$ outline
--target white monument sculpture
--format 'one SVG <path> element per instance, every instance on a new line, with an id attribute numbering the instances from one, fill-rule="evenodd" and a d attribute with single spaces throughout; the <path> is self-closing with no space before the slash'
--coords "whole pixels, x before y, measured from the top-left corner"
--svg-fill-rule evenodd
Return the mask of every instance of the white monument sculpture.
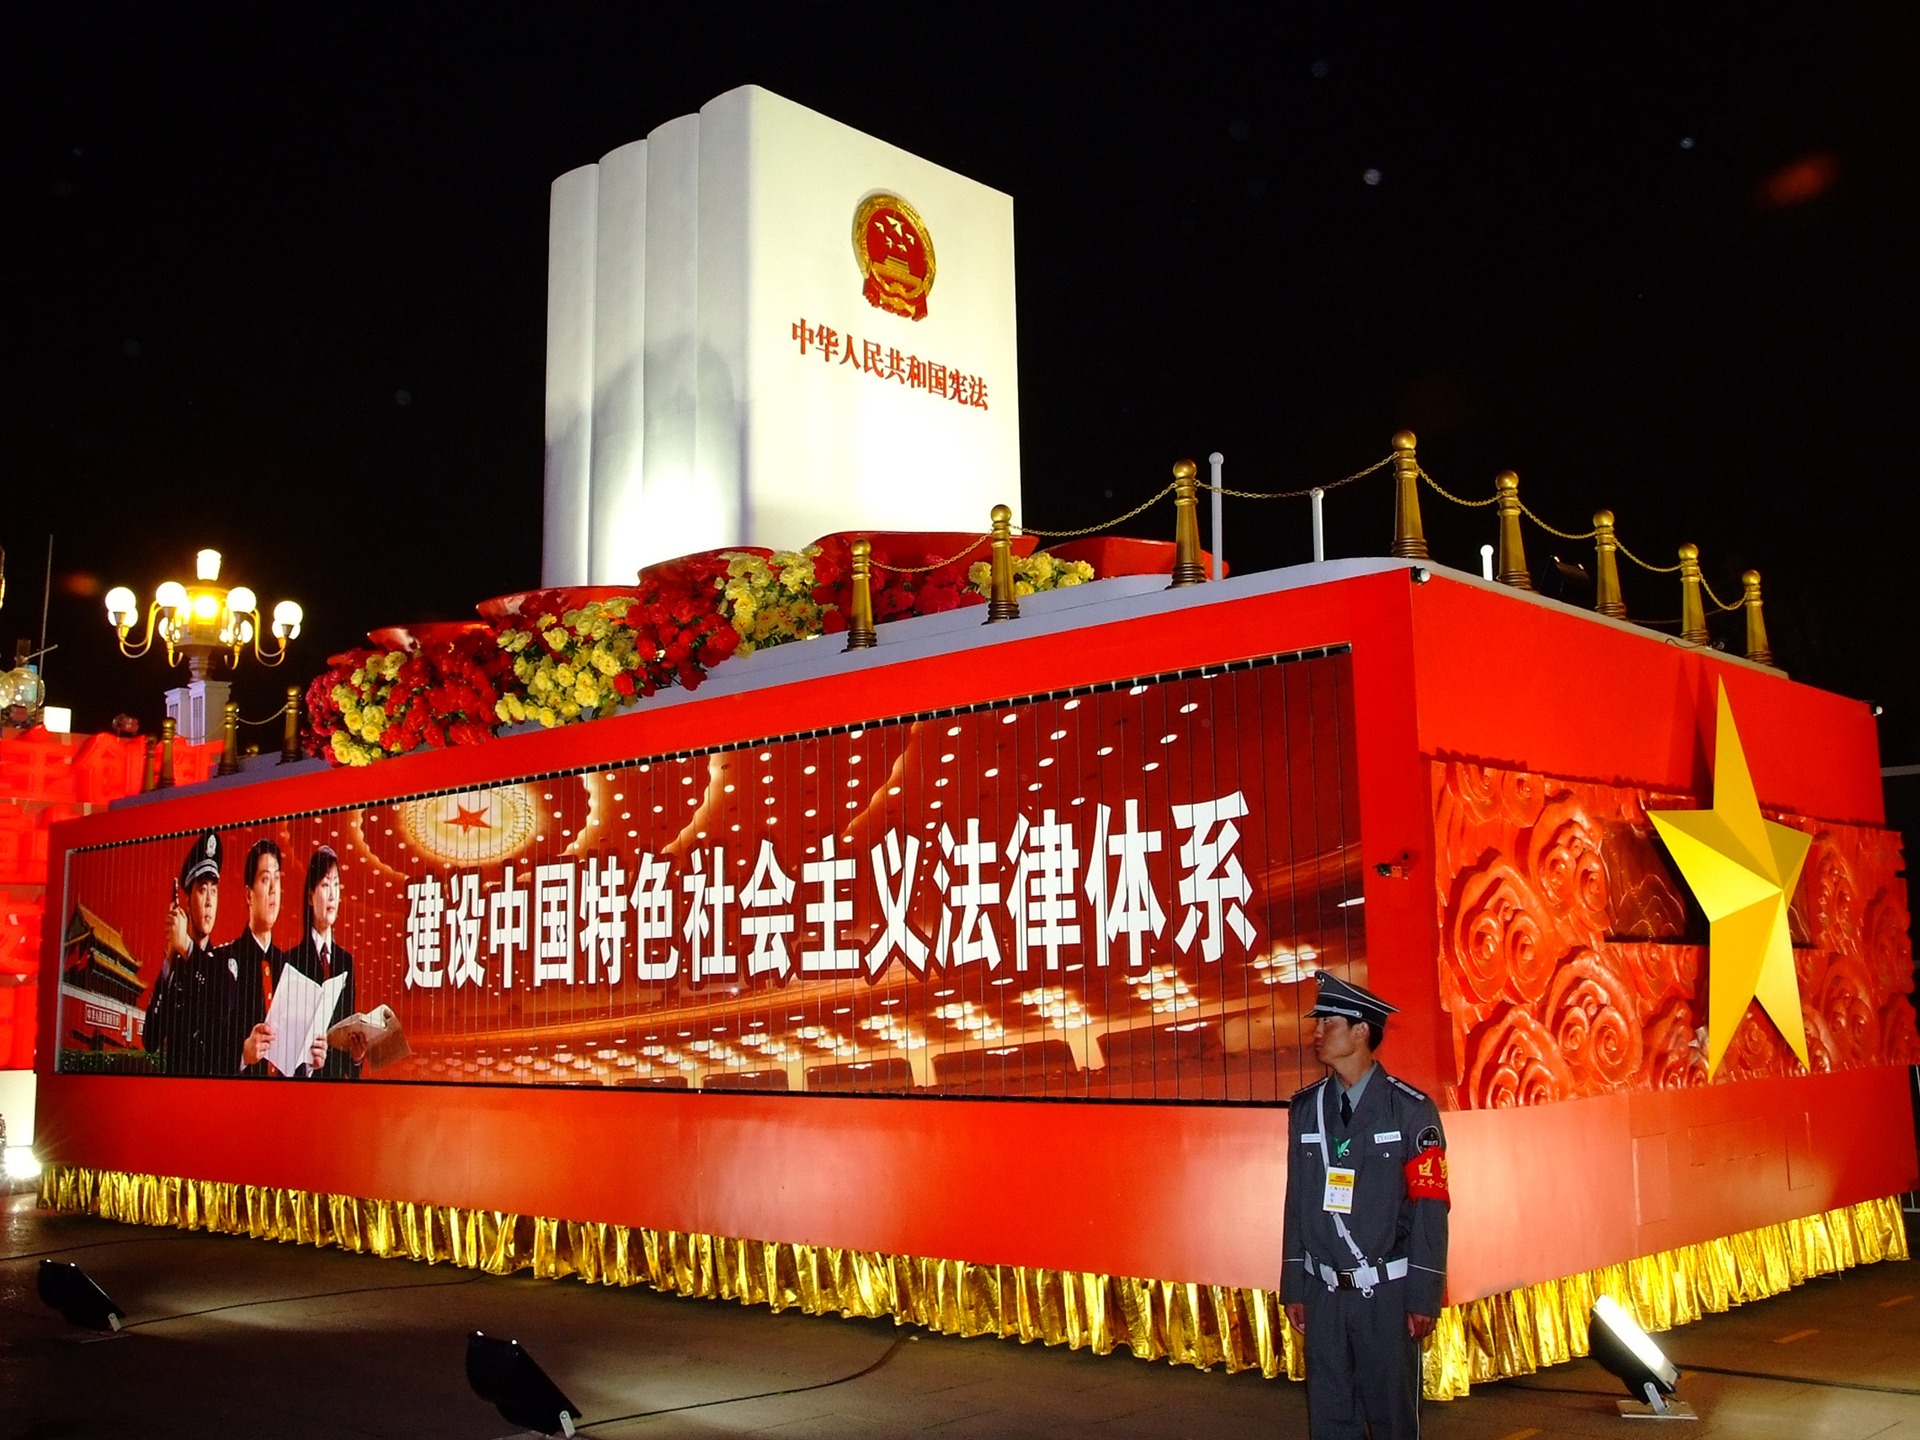
<path id="1" fill-rule="evenodd" d="M 550 234 L 543 585 L 623 583 L 651 561 L 729 545 L 794 546 L 847 529 L 984 531 L 993 503 L 1020 504 L 1012 199 L 752 85 L 732 91 L 553 182 Z"/>

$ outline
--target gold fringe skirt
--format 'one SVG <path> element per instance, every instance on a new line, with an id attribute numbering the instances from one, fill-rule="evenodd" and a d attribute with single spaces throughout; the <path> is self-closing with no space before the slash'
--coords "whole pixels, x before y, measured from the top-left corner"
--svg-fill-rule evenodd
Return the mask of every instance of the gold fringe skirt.
<path id="1" fill-rule="evenodd" d="M 672 1294 L 916 1325 L 944 1334 L 1014 1338 L 1108 1353 L 1123 1345 L 1140 1359 L 1301 1379 L 1304 1355 L 1273 1291 L 893 1255 L 824 1246 L 731 1238 L 265 1187 L 51 1166 L 41 1181 L 43 1207 L 134 1223 L 240 1235 L 483 1270 L 620 1286 L 643 1285 Z M 1430 1400 L 1465 1397 L 1471 1385 L 1529 1373 L 1588 1353 L 1588 1317 L 1595 1297 L 1609 1293 L 1652 1332 L 1785 1291 L 1815 1276 L 1886 1259 L 1909 1258 L 1900 1203 L 1890 1196 L 1447 1307 L 1425 1354 L 1424 1391 Z"/>

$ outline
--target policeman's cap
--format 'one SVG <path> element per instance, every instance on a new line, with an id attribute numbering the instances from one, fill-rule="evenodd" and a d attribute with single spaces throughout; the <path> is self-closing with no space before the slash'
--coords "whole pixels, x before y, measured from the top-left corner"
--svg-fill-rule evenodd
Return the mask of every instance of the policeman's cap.
<path id="1" fill-rule="evenodd" d="M 203 878 L 219 879 L 222 866 L 222 843 L 217 832 L 207 831 L 194 841 L 183 862 L 180 874 L 180 885 L 183 890 L 189 890 Z"/>
<path id="2" fill-rule="evenodd" d="M 1390 1015 L 1397 1013 L 1397 1008 L 1361 986 L 1320 970 L 1315 977 L 1318 987 L 1317 1002 L 1308 1013 L 1309 1017 L 1338 1017 L 1354 1021 L 1367 1021 L 1382 1027 Z"/>

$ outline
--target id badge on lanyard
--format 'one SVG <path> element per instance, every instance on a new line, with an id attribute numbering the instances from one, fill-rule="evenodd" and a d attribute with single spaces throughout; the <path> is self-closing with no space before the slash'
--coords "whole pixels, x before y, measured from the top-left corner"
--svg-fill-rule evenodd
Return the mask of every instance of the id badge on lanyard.
<path id="1" fill-rule="evenodd" d="M 1352 1168 L 1335 1167 L 1327 1170 L 1323 1206 L 1326 1212 L 1345 1215 L 1352 1213 L 1356 1171 Z"/>

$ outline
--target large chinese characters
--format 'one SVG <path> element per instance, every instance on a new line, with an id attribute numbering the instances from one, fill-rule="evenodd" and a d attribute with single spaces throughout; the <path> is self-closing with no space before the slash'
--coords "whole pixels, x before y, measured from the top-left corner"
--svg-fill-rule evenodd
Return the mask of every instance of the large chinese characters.
<path id="1" fill-rule="evenodd" d="M 1302 1082 L 1297 979 L 1314 966 L 1350 968 L 1364 961 L 1351 759 L 1346 655 L 1331 654 L 678 754 L 269 824 L 295 851 L 324 838 L 342 851 L 347 890 L 340 923 L 355 948 L 364 1004 L 388 1003 L 402 1019 L 414 1053 L 366 1078 L 932 1093 L 1227 1099 L 1285 1097 Z"/>
<path id="2" fill-rule="evenodd" d="M 730 858 L 725 844 L 695 845 L 679 860 L 647 852 L 568 858 L 504 871 L 496 886 L 472 870 L 414 880 L 406 886 L 405 985 L 410 988 L 567 985 L 686 982 L 689 987 L 851 975 L 876 983 L 896 961 L 916 977 L 973 963 L 1017 973 L 1061 970 L 1064 956 L 1107 967 L 1117 946 L 1121 965 L 1142 970 L 1168 934 L 1168 911 L 1149 859 L 1168 848 L 1165 830 L 1144 828 L 1138 800 L 1128 800 L 1117 823 L 1109 805 L 1095 805 L 1089 836 L 1048 808 L 1036 824 L 1019 814 L 1005 843 L 981 840 L 979 817 L 966 817 L 962 840 L 943 822 L 935 845 L 893 827 L 863 853 L 839 853 L 833 833 L 823 836 L 815 859 L 784 866 L 773 838 L 761 836 L 751 857 Z M 1248 953 L 1259 937 L 1243 906 L 1253 891 L 1238 852 L 1247 797 L 1238 792 L 1172 809 L 1179 865 L 1168 896 L 1179 908 L 1170 948 L 1218 964 L 1232 942 Z M 879 919 L 857 924 L 854 911 L 863 897 Z M 803 917 L 813 944 L 793 943 Z"/>

